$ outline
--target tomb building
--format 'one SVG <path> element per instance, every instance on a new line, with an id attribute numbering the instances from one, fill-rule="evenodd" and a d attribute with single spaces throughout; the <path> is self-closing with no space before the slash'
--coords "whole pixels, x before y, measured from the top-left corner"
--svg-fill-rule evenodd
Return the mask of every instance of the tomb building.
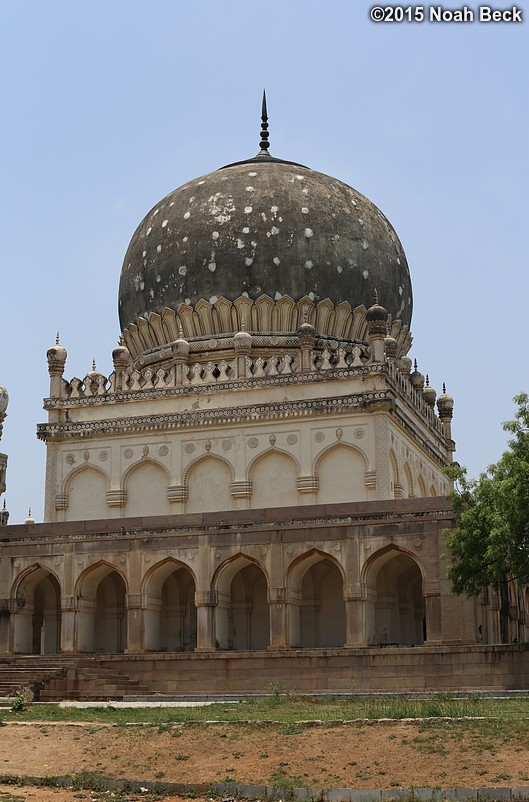
<path id="1" fill-rule="evenodd" d="M 94 363 L 85 375 L 68 377 L 66 348 L 58 341 L 47 352 L 51 388 L 44 404 L 48 419 L 37 428 L 47 450 L 44 523 L 5 527 L 0 554 L 1 651 L 5 654 L 98 654 L 102 660 L 117 660 L 146 687 L 162 692 L 205 691 L 206 674 L 220 691 L 263 690 L 270 679 L 287 677 L 295 657 L 301 688 L 349 689 L 353 675 L 361 687 L 382 689 L 391 685 L 381 656 L 392 654 L 395 671 L 405 655 L 422 646 L 423 657 L 401 679 L 401 687 L 448 687 L 430 669 L 439 648 L 450 651 L 456 686 L 475 683 L 484 644 L 498 640 L 497 601 L 492 596 L 475 602 L 453 596 L 445 573 L 443 530 L 452 524 L 445 470 L 453 461 L 452 399 L 444 389 L 439 396 L 408 355 L 411 347 L 412 288 L 405 252 L 391 223 L 369 199 L 341 181 L 270 153 L 265 104 L 258 154 L 183 184 L 160 201 L 141 221 L 125 254 L 119 289 L 120 338 L 104 373 Z M 525 642 L 525 598 L 513 598 L 512 636 Z M 509 682 L 500 669 L 492 686 Z"/>

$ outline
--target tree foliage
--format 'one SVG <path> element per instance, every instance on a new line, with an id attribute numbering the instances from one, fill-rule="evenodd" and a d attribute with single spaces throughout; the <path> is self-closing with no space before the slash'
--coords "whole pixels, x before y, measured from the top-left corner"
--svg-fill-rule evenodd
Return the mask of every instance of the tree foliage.
<path id="1" fill-rule="evenodd" d="M 503 424 L 503 428 L 513 435 L 503 456 L 476 480 L 467 480 L 465 468 L 451 468 L 449 474 L 456 484 L 452 496 L 456 527 L 447 532 L 447 543 L 452 559 L 449 575 L 456 593 L 474 596 L 487 587 L 504 585 L 507 578 L 517 579 L 522 585 L 529 585 L 529 395 L 521 394 L 513 398 L 518 407 L 514 420 Z"/>

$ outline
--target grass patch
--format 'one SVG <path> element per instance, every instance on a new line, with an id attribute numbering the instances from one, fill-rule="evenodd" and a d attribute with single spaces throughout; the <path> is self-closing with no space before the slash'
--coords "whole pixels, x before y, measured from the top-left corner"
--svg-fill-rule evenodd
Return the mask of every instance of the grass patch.
<path id="1" fill-rule="evenodd" d="M 25 709 L 3 711 L 3 721 L 89 722 L 122 726 L 129 724 L 150 724 L 160 727 L 160 731 L 170 724 L 215 721 L 237 722 L 246 721 L 275 721 L 286 724 L 317 720 L 328 722 L 361 719 L 445 718 L 485 717 L 511 721 L 529 718 L 529 695 L 504 698 L 491 698 L 472 693 L 464 697 L 453 697 L 448 694 L 443 694 L 424 699 L 409 697 L 360 697 L 353 695 L 343 698 L 323 698 L 274 694 L 269 697 L 257 700 L 243 700 L 235 704 L 220 703 L 204 707 L 162 708 L 140 708 L 118 709 L 110 707 L 80 709 L 74 708 L 61 708 L 55 704 L 28 705 Z"/>

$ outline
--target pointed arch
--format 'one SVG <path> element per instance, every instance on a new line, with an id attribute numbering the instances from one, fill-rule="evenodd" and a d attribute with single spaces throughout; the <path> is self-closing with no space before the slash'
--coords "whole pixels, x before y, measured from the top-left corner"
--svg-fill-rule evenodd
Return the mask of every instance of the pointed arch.
<path id="1" fill-rule="evenodd" d="M 122 479 L 122 486 L 126 493 L 125 516 L 171 515 L 171 507 L 167 494 L 170 477 L 166 467 L 158 461 L 149 458 L 145 458 L 126 469 Z"/>
<path id="2" fill-rule="evenodd" d="M 239 553 L 228 560 L 218 568 L 213 579 L 213 585 L 216 589 L 218 602 L 215 612 L 215 626 L 217 647 L 223 649 L 245 650 L 267 649 L 270 641 L 270 628 L 268 596 L 269 580 L 266 570 L 261 563 L 245 554 Z"/>
<path id="3" fill-rule="evenodd" d="M 400 498 L 402 491 L 400 478 L 399 473 L 398 461 L 395 454 L 393 448 L 390 448 L 389 453 L 389 462 L 392 488 L 391 488 L 395 498 Z"/>
<path id="4" fill-rule="evenodd" d="M 343 590 L 345 575 L 343 567 L 332 555 L 318 549 L 313 549 L 298 557 L 290 568 L 287 576 L 288 598 L 288 639 L 290 645 L 303 648 L 322 648 L 343 647 L 346 639 L 345 626 L 345 606 Z"/>
<path id="5" fill-rule="evenodd" d="M 66 520 L 91 520 L 104 518 L 108 517 L 108 508 L 106 502 L 106 494 L 110 485 L 109 475 L 98 466 L 86 463 L 69 473 L 64 482 L 63 493 L 68 499 L 68 504 L 65 514 Z"/>
<path id="6" fill-rule="evenodd" d="M 14 653 L 47 654 L 60 652 L 61 612 L 61 587 L 57 575 L 48 568 L 37 563 L 28 568 L 18 576 L 13 584 L 12 594 L 14 602 L 13 607 L 15 611 L 13 618 L 13 649 Z"/>
<path id="7" fill-rule="evenodd" d="M 231 483 L 234 477 L 233 467 L 229 461 L 219 455 L 207 453 L 194 460 L 186 469 L 184 476 L 184 482 L 187 497 L 186 506 L 186 512 L 207 512 L 223 510 L 229 510 L 233 508 L 233 499 L 231 495 Z"/>
<path id="8" fill-rule="evenodd" d="M 151 651 L 192 651 L 196 648 L 197 628 L 197 618 L 195 602 L 196 582 L 195 574 L 188 565 L 172 557 L 168 557 L 150 568 L 143 581 L 143 593 L 146 601 L 143 618 L 143 641 L 145 649 Z"/>
<path id="9" fill-rule="evenodd" d="M 424 643 L 426 639 L 426 626 L 424 592 L 425 570 L 415 554 L 391 544 L 374 553 L 365 564 L 362 571 L 363 583 L 367 591 L 366 617 L 367 643 L 379 645 L 416 645 Z"/>
<path id="10" fill-rule="evenodd" d="M 299 498 L 297 487 L 297 482 L 300 470 L 298 461 L 293 455 L 283 450 L 273 447 L 254 457 L 248 468 L 248 475 L 252 490 L 251 505 L 253 509 L 282 506 L 294 506 L 298 504 Z"/>
<path id="11" fill-rule="evenodd" d="M 425 482 L 421 474 L 420 476 L 419 474 L 416 485 L 417 496 L 423 498 L 428 495 L 426 488 Z"/>
<path id="12" fill-rule="evenodd" d="M 408 462 L 405 462 L 401 474 L 403 482 L 403 492 L 405 498 L 410 498 L 414 496 L 414 485 L 412 472 Z"/>
<path id="13" fill-rule="evenodd" d="M 339 441 L 332 444 L 318 454 L 314 464 L 314 472 L 318 482 L 318 503 L 334 503 L 367 500 L 366 473 L 368 469 L 368 459 L 362 450 L 346 442 Z"/>
<path id="14" fill-rule="evenodd" d="M 126 597 L 127 591 L 126 579 L 120 571 L 108 561 L 100 560 L 89 567 L 81 574 L 76 583 L 78 603 L 78 612 L 76 618 L 76 634 L 77 650 L 84 652 L 119 653 L 124 651 L 126 647 L 127 623 Z"/>

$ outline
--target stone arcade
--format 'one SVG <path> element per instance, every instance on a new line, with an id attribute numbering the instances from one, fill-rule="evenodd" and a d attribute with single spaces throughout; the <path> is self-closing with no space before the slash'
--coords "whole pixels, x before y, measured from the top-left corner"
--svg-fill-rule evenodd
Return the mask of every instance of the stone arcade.
<path id="1" fill-rule="evenodd" d="M 487 647 L 498 640 L 498 605 L 493 593 L 474 602 L 452 596 L 447 578 L 442 532 L 451 522 L 444 469 L 452 462 L 452 399 L 444 390 L 439 396 L 409 359 L 412 292 L 406 257 L 394 229 L 376 206 L 354 189 L 333 178 L 270 155 L 265 107 L 259 154 L 189 182 L 168 195 L 141 221 L 124 258 L 119 294 L 121 337 L 108 378 L 94 366 L 84 377 L 65 380 L 66 349 L 58 342 L 47 351 L 51 390 L 45 402 L 48 420 L 37 428 L 47 450 L 45 523 L 2 527 L 0 539 L 0 661 L 16 655 L 97 655 L 97 661 L 158 692 L 263 691 L 272 680 L 310 690 L 528 686 L 522 646 Z M 526 642 L 525 595 L 513 587 L 511 637 Z"/>

